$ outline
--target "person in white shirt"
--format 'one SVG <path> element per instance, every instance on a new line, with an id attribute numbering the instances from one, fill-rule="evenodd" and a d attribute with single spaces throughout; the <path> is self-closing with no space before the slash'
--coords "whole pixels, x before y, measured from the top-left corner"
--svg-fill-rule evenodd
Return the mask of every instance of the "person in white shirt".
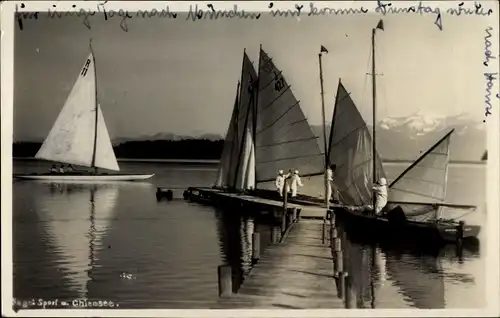
<path id="1" fill-rule="evenodd" d="M 336 169 L 336 165 L 334 164 L 327 168 L 326 173 L 327 191 L 327 193 L 328 205 L 331 201 L 332 195 L 335 188 L 334 181 L 334 173 Z M 336 195 L 334 195 L 334 200 L 337 200 Z"/>
<path id="2" fill-rule="evenodd" d="M 379 215 L 381 214 L 384 207 L 386 206 L 388 198 L 388 193 L 387 180 L 383 177 L 379 179 L 379 180 L 372 188 L 373 192 L 375 196 L 375 205 L 374 209 L 375 215 Z"/>
<path id="3" fill-rule="evenodd" d="M 281 197 L 282 195 L 283 197 L 283 192 L 285 181 L 284 171 L 283 170 L 279 170 L 278 175 L 275 181 L 276 188 Z"/>
<path id="4" fill-rule="evenodd" d="M 298 188 L 298 186 L 303 186 L 301 179 L 299 175 L 299 171 L 297 170 L 295 170 L 290 178 L 290 180 L 291 196 L 292 198 L 297 196 Z"/>

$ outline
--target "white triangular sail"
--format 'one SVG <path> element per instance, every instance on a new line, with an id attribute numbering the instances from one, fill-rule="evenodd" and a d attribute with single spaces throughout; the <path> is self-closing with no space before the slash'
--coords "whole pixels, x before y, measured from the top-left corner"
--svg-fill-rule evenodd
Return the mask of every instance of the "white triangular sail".
<path id="1" fill-rule="evenodd" d="M 234 186 L 236 190 L 245 190 L 255 188 L 255 161 L 254 131 L 255 123 L 254 118 L 256 98 L 255 97 L 255 84 L 257 80 L 257 74 L 252 63 L 245 52 L 244 53 L 241 78 L 242 82 L 240 94 L 238 125 L 238 166 L 236 169 L 236 174 Z"/>
<path id="2" fill-rule="evenodd" d="M 416 220 L 421 220 L 438 217 L 439 208 L 431 205 L 434 203 L 439 203 L 444 202 L 446 195 L 448 167 L 449 163 L 449 148 L 452 130 L 422 155 L 396 179 L 389 185 L 389 201 L 403 202 L 407 202 L 407 204 L 394 204 L 389 202 L 388 207 L 390 210 L 397 205 L 401 206 L 407 216 Z"/>
<path id="3" fill-rule="evenodd" d="M 95 167 L 118 171 L 119 167 L 115 156 L 101 110 L 96 103 L 96 77 L 93 53 L 90 53 L 86 60 L 70 93 L 56 121 L 40 149 L 35 156 L 36 158 L 59 162 L 84 166 L 91 167 L 94 153 L 94 142 L 96 134 L 96 108 L 97 110 L 97 143 L 95 149 Z"/>
<path id="4" fill-rule="evenodd" d="M 243 190 L 255 187 L 254 174 L 255 166 L 253 157 L 255 156 L 253 137 L 254 128 L 253 111 L 254 113 L 255 95 L 254 84 L 257 79 L 257 75 L 252 63 L 245 52 L 243 58 L 241 78 L 241 85 L 239 89 L 239 97 L 236 98 L 231 119 L 225 140 L 217 177 L 216 186 L 221 187 L 226 187 Z"/>
<path id="5" fill-rule="evenodd" d="M 237 94 L 235 101 L 231 118 L 226 135 L 218 171 L 217 175 L 216 184 L 217 187 L 228 187 L 232 186 L 234 179 L 234 175 L 236 171 L 235 167 L 237 163 L 238 157 L 238 140 L 237 136 L 238 128 L 238 111 L 239 103 Z"/>
<path id="6" fill-rule="evenodd" d="M 284 170 L 295 169 L 299 170 L 301 176 L 323 175 L 324 171 L 324 155 L 320 149 L 317 138 L 314 134 L 297 100 L 282 74 L 266 53 L 260 49 L 258 97 L 255 146 L 256 176 L 256 183 L 273 181 L 276 177 L 278 170 Z"/>
<path id="7" fill-rule="evenodd" d="M 336 164 L 335 183 L 339 192 L 339 198 L 343 204 L 352 205 L 367 205 L 371 204 L 372 198 L 372 189 L 373 179 L 372 172 L 373 168 L 372 153 L 372 138 L 365 121 L 362 117 L 353 101 L 341 82 L 339 82 L 335 104 L 330 137 L 328 158 L 329 164 Z M 377 152 L 375 150 L 376 170 L 376 178 L 385 177 L 385 172 Z"/>
<path id="8" fill-rule="evenodd" d="M 238 190 L 242 190 L 251 189 L 255 188 L 255 148 L 253 140 L 253 121 L 252 123 L 253 116 L 251 116 L 251 112 L 249 112 L 248 120 L 246 124 L 246 129 L 244 137 L 242 153 L 241 154 L 240 166 L 238 170 L 239 172 L 237 177 L 237 181 L 235 187 Z"/>

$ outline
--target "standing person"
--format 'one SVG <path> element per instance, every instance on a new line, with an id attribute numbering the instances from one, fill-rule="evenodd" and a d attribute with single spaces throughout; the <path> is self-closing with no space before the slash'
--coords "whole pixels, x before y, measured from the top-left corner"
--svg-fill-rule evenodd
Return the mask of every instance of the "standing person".
<path id="1" fill-rule="evenodd" d="M 60 173 L 64 174 L 65 172 L 65 167 L 62 163 L 59 169 L 59 173 Z"/>
<path id="2" fill-rule="evenodd" d="M 278 175 L 275 181 L 276 188 L 281 197 L 283 196 L 283 192 L 285 181 L 284 171 L 283 170 L 279 170 Z"/>
<path id="3" fill-rule="evenodd" d="M 74 172 L 74 170 L 71 164 L 69 164 L 66 170 L 66 172 L 70 173 Z"/>
<path id="4" fill-rule="evenodd" d="M 55 164 L 53 164 L 50 170 L 50 173 L 57 173 L 57 169 Z"/>
<path id="5" fill-rule="evenodd" d="M 290 181 L 291 185 L 290 185 L 292 193 L 291 196 L 293 198 L 297 196 L 298 186 L 303 186 L 301 179 L 299 175 L 299 171 L 297 170 L 295 170 L 293 174 L 290 179 L 291 179 Z"/>
<path id="6" fill-rule="evenodd" d="M 384 207 L 386 206 L 388 198 L 387 180 L 383 177 L 379 179 L 379 180 L 372 188 L 375 198 L 375 205 L 374 209 L 375 215 L 380 215 Z"/>
<path id="7" fill-rule="evenodd" d="M 335 195 L 333 196 L 334 201 L 337 201 L 336 188 L 335 190 L 334 179 L 334 173 L 336 169 L 336 164 L 332 164 L 327 168 L 326 173 L 327 193 L 327 198 L 328 206 L 331 201 L 333 191 L 335 191 Z"/>

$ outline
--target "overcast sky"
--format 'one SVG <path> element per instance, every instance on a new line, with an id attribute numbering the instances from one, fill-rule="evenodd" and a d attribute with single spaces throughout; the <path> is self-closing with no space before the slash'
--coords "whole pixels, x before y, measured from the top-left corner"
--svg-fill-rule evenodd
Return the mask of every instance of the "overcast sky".
<path id="1" fill-rule="evenodd" d="M 331 52 L 323 58 L 327 121 L 331 121 L 334 94 L 340 76 L 366 120 L 371 120 L 371 80 L 366 74 L 369 70 L 371 30 L 382 16 L 374 14 L 363 16 L 335 16 L 288 18 L 263 17 L 259 20 L 187 21 L 183 18 L 174 19 L 133 19 L 128 21 L 129 32 L 122 31 L 117 20 L 104 21 L 101 15 L 91 19 L 91 31 L 84 26 L 80 18 L 26 20 L 23 32 L 16 28 L 15 65 L 14 140 L 41 140 L 48 134 L 88 54 L 88 41 L 92 37 L 96 59 L 99 95 L 105 119 L 112 138 L 151 135 L 162 132 L 190 135 L 208 133 L 225 134 L 233 105 L 237 81 L 240 77 L 242 55 L 244 47 L 257 67 L 259 43 L 285 75 L 311 124 L 321 124 L 321 109 L 317 54 L 322 44 Z M 382 74 L 377 81 L 378 118 L 409 116 L 418 111 L 425 115 L 441 117 L 466 113 L 478 123 L 483 120 L 485 84 L 483 72 L 485 20 L 479 17 L 461 17 L 443 16 L 443 32 L 434 25 L 434 16 L 384 16 L 385 31 L 377 33 L 377 72 Z"/>

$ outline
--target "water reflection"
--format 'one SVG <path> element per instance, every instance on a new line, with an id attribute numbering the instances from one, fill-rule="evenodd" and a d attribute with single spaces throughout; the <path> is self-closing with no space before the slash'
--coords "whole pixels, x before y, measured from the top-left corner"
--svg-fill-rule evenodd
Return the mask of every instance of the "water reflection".
<path id="1" fill-rule="evenodd" d="M 65 290 L 59 290 L 59 297 L 88 297 L 88 284 L 92 277 L 92 269 L 95 265 L 96 259 L 96 250 L 101 249 L 101 237 L 106 231 L 113 214 L 119 191 L 113 186 L 63 183 L 38 184 L 37 191 L 32 192 L 30 198 L 33 202 L 34 209 L 24 210 L 26 214 L 20 217 L 25 220 L 14 227 L 15 239 L 30 240 L 36 245 L 44 244 L 41 251 L 50 251 L 46 256 L 52 258 L 49 263 L 55 266 L 55 276 L 53 266 L 45 266 L 43 257 L 36 268 L 37 275 L 30 275 L 31 283 L 35 286 L 47 286 L 47 284 L 36 281 L 51 279 L 57 276 L 65 281 Z M 23 271 L 22 263 L 31 261 L 26 253 L 15 253 L 13 261 L 20 265 L 14 268 Z M 48 298 L 44 287 L 36 295 L 32 294 L 28 297 L 35 297 Z M 22 287 L 16 291 L 21 292 L 20 298 L 27 295 L 22 295 Z M 35 229 L 35 233 L 30 232 Z"/>
<path id="2" fill-rule="evenodd" d="M 453 273 L 452 269 L 443 267 L 443 261 L 458 266 L 464 262 L 477 260 L 479 256 L 479 250 L 477 245 L 468 245 L 462 251 L 462 256 L 457 256 L 454 244 L 440 247 L 425 247 L 414 245 L 403 245 L 398 242 L 381 241 L 374 243 L 368 238 L 344 229 L 342 225 L 337 225 L 337 230 L 342 241 L 344 268 L 351 278 L 351 283 L 352 307 L 359 308 L 380 308 L 413 307 L 421 309 L 433 309 L 448 308 L 447 301 L 447 283 L 467 285 L 473 285 L 476 281 L 470 274 L 462 273 Z"/>
<path id="3" fill-rule="evenodd" d="M 260 238 L 259 243 L 259 247 L 261 251 L 268 247 L 273 241 L 273 236 L 276 236 L 276 226 L 273 227 L 274 220 L 270 215 L 257 213 L 235 211 L 230 209 L 217 209 L 217 227 L 219 235 L 219 241 L 224 261 L 232 267 L 233 288 L 233 292 L 237 292 L 246 277 L 250 272 L 252 267 L 256 260 L 253 257 L 253 234 L 258 233 Z"/>

